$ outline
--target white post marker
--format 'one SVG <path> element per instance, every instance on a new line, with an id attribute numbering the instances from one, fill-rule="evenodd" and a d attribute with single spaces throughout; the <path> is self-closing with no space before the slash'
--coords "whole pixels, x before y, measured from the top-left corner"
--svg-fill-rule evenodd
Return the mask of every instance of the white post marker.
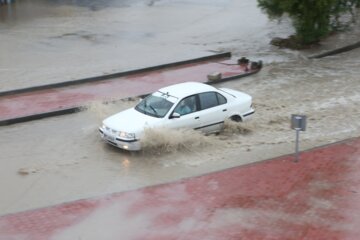
<path id="1" fill-rule="evenodd" d="M 299 160 L 299 139 L 300 131 L 305 131 L 306 129 L 306 115 L 302 115 L 292 114 L 291 117 L 291 128 L 295 130 L 296 130 L 296 134 L 295 151 L 295 162 L 298 162 Z"/>

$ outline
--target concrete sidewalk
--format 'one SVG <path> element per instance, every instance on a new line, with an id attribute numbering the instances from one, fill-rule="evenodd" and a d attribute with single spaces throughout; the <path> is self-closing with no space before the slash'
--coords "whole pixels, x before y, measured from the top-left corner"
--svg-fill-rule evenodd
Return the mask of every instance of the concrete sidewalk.
<path id="1" fill-rule="evenodd" d="M 93 101 L 102 101 L 117 100 L 129 97 L 133 97 L 150 93 L 162 87 L 173 84 L 187 81 L 208 82 L 207 75 L 216 72 L 222 73 L 222 81 L 234 79 L 255 73 L 260 69 L 251 70 L 246 72 L 237 64 L 235 59 L 217 59 L 209 58 L 205 60 L 196 62 L 189 61 L 178 64 L 173 64 L 168 67 L 153 68 L 149 70 L 140 71 L 134 74 L 130 74 L 110 79 L 100 80 L 80 84 L 57 87 L 51 87 L 12 94 L 8 94 L 0 95 L 0 125 L 4 125 L 31 120 L 44 117 L 74 112 Z"/>
<path id="2" fill-rule="evenodd" d="M 226 170 L 180 181 L 127 192 L 117 193 L 92 199 L 87 199 L 0 217 L 0 240 L 43 240 L 47 239 L 58 240 L 76 239 L 97 240 L 130 239 L 139 240 L 184 239 L 188 240 L 209 239 L 219 240 L 246 239 L 254 240 L 259 239 L 323 239 L 356 240 L 360 234 L 360 156 L 360 138 L 356 138 L 301 153 L 300 163 L 293 162 L 293 156 L 285 156 L 257 163 Z"/>

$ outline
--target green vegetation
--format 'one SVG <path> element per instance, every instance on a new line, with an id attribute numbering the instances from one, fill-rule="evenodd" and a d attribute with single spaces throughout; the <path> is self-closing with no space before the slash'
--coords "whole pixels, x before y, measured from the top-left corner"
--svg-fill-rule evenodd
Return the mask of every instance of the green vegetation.
<path id="1" fill-rule="evenodd" d="M 285 14 L 292 19 L 296 34 L 291 39 L 291 41 L 296 41 L 297 44 L 306 45 L 318 42 L 321 38 L 330 34 L 331 32 L 340 30 L 346 28 L 352 23 L 356 21 L 356 12 L 360 6 L 360 0 L 258 0 L 258 6 L 267 13 L 270 18 L 276 18 L 280 19 Z M 347 18 L 343 16 L 348 16 Z"/>

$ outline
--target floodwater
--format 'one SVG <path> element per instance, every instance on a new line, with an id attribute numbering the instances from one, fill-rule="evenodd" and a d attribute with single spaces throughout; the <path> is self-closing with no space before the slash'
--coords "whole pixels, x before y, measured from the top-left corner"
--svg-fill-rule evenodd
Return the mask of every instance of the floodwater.
<path id="1" fill-rule="evenodd" d="M 125 152 L 103 143 L 100 139 L 97 128 L 104 117 L 137 104 L 137 99 L 119 101 L 112 104 L 92 103 L 88 110 L 79 113 L 8 126 L 0 128 L 0 190 L 1 196 L 0 215 L 113 192 L 124 191 L 208 173 L 293 152 L 294 133 L 289 126 L 289 114 L 298 113 L 308 115 L 308 130 L 301 134 L 301 150 L 360 135 L 359 109 L 360 97 L 360 49 L 323 59 L 308 60 L 306 56 L 358 40 L 360 35 L 358 29 L 331 37 L 316 48 L 302 52 L 276 48 L 269 45 L 270 38 L 277 36 L 283 37 L 293 33 L 288 21 L 271 22 L 256 8 L 256 1 L 251 0 L 235 1 L 230 0 L 214 1 L 196 0 L 160 1 L 44 1 L 16 1 L 16 14 L 4 16 L 3 12 L 8 6 L 1 6 L 2 16 L 0 26 L 0 91 L 50 83 L 178 61 L 224 51 L 232 51 L 235 57 L 245 56 L 265 61 L 264 68 L 258 74 L 236 81 L 221 83 L 216 87 L 228 87 L 244 91 L 253 96 L 256 113 L 251 121 L 240 124 L 228 123 L 223 133 L 217 135 L 203 136 L 197 132 L 181 131 L 150 131 L 143 151 L 136 153 Z M 39 10 L 28 12 L 26 8 Z"/>
<path id="2" fill-rule="evenodd" d="M 259 11 L 255 0 L 235 1 L 230 0 L 162 1 L 147 0 L 139 1 L 43 1 L 22 1 L 18 0 L 13 7 L 1 6 L 0 35 L 0 91 L 21 88 L 94 76 L 194 58 L 230 50 L 235 55 L 251 57 L 268 61 L 281 61 L 291 56 L 292 52 L 282 51 L 278 54 L 273 54 L 274 50 L 267 45 L 273 36 L 288 36 L 293 31 L 288 26 L 288 22 L 284 21 L 279 25 L 275 22 L 269 22 L 266 16 Z"/>

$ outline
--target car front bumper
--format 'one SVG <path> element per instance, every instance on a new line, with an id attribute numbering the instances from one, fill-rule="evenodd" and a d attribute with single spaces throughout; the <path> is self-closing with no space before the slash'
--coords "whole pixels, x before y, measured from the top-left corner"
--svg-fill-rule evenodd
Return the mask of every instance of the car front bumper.
<path id="1" fill-rule="evenodd" d="M 99 130 L 101 138 L 107 143 L 119 148 L 130 151 L 137 151 L 141 149 L 140 141 L 138 139 L 130 140 L 123 140 L 110 133 L 107 132 L 102 128 L 100 126 Z"/>

